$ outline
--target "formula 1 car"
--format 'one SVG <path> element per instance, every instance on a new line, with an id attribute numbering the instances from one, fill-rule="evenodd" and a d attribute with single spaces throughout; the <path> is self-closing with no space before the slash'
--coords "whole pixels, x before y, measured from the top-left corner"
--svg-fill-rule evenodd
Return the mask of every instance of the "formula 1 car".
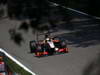
<path id="1" fill-rule="evenodd" d="M 51 55 L 63 53 L 68 53 L 67 43 L 63 40 L 61 40 L 58 38 L 52 38 L 52 43 L 54 44 L 54 48 L 53 49 L 47 41 L 45 43 L 44 40 L 40 41 L 35 42 L 37 41 L 30 41 L 30 52 L 35 54 L 36 57 L 39 57 Z"/>

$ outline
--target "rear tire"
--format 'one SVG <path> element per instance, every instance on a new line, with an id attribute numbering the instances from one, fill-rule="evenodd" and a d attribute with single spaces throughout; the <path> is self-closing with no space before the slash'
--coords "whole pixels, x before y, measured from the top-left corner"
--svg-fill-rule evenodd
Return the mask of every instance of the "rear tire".
<path id="1" fill-rule="evenodd" d="M 62 41 L 61 45 L 62 45 L 63 48 L 66 48 L 65 54 L 66 53 L 70 52 L 68 51 L 67 42 L 66 41 Z"/>
<path id="2" fill-rule="evenodd" d="M 30 53 L 35 53 L 36 49 L 36 41 L 30 41 Z"/>

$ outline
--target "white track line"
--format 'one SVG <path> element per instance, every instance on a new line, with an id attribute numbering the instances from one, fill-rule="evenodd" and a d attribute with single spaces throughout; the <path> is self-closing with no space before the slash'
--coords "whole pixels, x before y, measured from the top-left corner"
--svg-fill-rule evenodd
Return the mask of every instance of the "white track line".
<path id="1" fill-rule="evenodd" d="M 0 47 L 0 52 L 4 53 L 5 55 L 17 64 L 25 70 L 33 75 L 37 75 L 29 69 L 17 60 L 4 50 L 1 48 Z"/>
<path id="2" fill-rule="evenodd" d="M 92 17 L 96 19 L 100 19 L 100 17 L 93 16 L 88 14 L 81 11 L 70 8 L 65 7 L 67 6 L 62 6 L 59 4 L 53 2 L 49 2 L 53 5 L 56 6 L 60 6 L 64 8 L 78 13 L 88 16 Z"/>

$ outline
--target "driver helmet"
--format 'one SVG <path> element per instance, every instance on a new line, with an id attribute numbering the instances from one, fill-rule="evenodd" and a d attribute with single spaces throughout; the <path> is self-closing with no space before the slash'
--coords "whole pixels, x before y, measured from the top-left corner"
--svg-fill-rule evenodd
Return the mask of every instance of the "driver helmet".
<path id="1" fill-rule="evenodd" d="M 47 41 L 51 40 L 49 39 L 51 38 L 46 38 Z"/>

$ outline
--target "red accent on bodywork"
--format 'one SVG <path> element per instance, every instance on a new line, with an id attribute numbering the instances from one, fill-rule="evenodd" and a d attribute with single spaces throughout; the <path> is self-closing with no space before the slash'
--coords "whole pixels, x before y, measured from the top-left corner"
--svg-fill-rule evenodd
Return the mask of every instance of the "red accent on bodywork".
<path id="1" fill-rule="evenodd" d="M 59 49 L 58 52 L 68 52 L 68 48 L 61 48 L 63 49 Z"/>
<path id="2" fill-rule="evenodd" d="M 58 50 L 60 52 L 64 52 L 66 50 L 63 48 Z"/>
<path id="3" fill-rule="evenodd" d="M 53 40 L 53 42 L 60 42 L 60 40 Z"/>
<path id="4" fill-rule="evenodd" d="M 41 56 L 44 55 L 40 52 L 37 52 L 36 55 L 37 56 Z"/>
<path id="5" fill-rule="evenodd" d="M 46 51 L 42 54 L 47 55 L 48 55 L 48 51 L 47 53 Z"/>

